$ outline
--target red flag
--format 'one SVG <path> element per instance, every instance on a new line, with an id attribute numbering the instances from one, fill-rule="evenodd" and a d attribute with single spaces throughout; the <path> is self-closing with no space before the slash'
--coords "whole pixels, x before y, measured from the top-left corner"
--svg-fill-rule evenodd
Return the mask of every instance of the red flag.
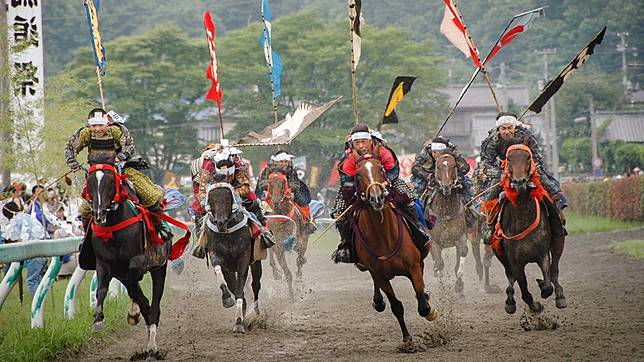
<path id="1" fill-rule="evenodd" d="M 535 9 L 521 14 L 515 15 L 506 28 L 506 29 L 497 42 L 485 61 L 485 64 L 502 48 L 514 40 L 516 36 L 517 36 L 529 28 L 536 18 L 543 14 L 543 7 L 541 8 Z"/>
<path id="2" fill-rule="evenodd" d="M 443 0 L 446 6 L 443 20 L 440 27 L 440 30 L 452 44 L 464 53 L 467 57 L 471 56 L 474 63 L 479 69 L 482 66 L 479 58 L 479 52 L 476 47 L 463 20 L 454 0 Z"/>
<path id="3" fill-rule="evenodd" d="M 207 78 L 212 81 L 212 85 L 206 97 L 206 98 L 218 103 L 221 107 L 222 97 L 222 91 L 220 87 L 217 63 L 215 49 L 216 28 L 209 11 L 205 11 L 204 14 L 204 22 L 211 60 L 206 72 Z"/>

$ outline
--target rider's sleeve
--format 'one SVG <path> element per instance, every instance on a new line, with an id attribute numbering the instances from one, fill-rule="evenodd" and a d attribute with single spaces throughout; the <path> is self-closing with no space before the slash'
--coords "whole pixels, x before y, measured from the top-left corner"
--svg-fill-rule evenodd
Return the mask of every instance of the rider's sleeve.
<path id="1" fill-rule="evenodd" d="M 419 178 L 423 180 L 427 180 L 432 171 L 429 165 L 430 158 L 428 150 L 425 145 L 416 158 L 412 166 L 412 175 Z"/>
<path id="2" fill-rule="evenodd" d="M 89 145 L 90 140 L 91 136 L 91 130 L 87 127 L 83 127 L 78 129 L 74 134 L 68 141 L 65 148 L 65 159 L 67 164 L 73 161 L 76 161 L 76 157 L 81 150 Z"/>
<path id="3" fill-rule="evenodd" d="M 497 156 L 496 143 L 491 141 L 494 136 L 493 132 L 481 143 L 481 154 L 480 152 L 481 160 L 482 165 L 484 170 L 499 168 L 496 163 Z"/>
<path id="4" fill-rule="evenodd" d="M 537 142 L 533 132 L 530 130 L 527 131 L 529 136 L 528 141 L 528 145 L 531 150 L 533 155 L 533 159 L 536 165 L 539 169 L 543 169 L 543 161 L 539 146 Z"/>
<path id="5" fill-rule="evenodd" d="M 120 124 L 116 125 L 112 125 L 118 128 L 121 133 L 121 135 L 118 139 L 121 148 L 120 152 L 126 155 L 126 159 L 130 160 L 135 153 L 135 146 L 134 141 L 131 135 L 129 130 L 123 125 Z"/>
<path id="6" fill-rule="evenodd" d="M 466 175 L 470 170 L 470 166 L 462 155 L 459 154 L 456 158 L 457 167 L 458 171 L 458 175 L 461 177 Z"/>

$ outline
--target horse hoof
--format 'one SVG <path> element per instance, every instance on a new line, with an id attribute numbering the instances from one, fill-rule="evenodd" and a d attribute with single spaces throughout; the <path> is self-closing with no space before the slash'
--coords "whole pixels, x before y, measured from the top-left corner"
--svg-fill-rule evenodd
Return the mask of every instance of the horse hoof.
<path id="1" fill-rule="evenodd" d="M 438 313 L 436 309 L 432 309 L 430 313 L 424 318 L 429 321 L 433 321 L 438 317 Z M 411 337 L 410 338 L 411 340 Z"/>
<path id="2" fill-rule="evenodd" d="M 95 322 L 92 327 L 92 331 L 95 333 L 104 330 L 105 326 L 104 322 L 102 321 L 98 322 Z"/>
<path id="3" fill-rule="evenodd" d="M 505 310 L 507 314 L 514 314 L 516 311 L 516 304 L 505 304 Z"/>
<path id="4" fill-rule="evenodd" d="M 139 323 L 140 319 L 140 312 L 139 314 L 133 315 L 128 314 L 127 319 L 128 324 L 132 325 L 136 325 Z"/>
<path id="5" fill-rule="evenodd" d="M 236 334 L 245 334 L 245 329 L 243 325 L 243 323 L 236 323 L 233 328 L 233 332 Z"/>
<path id="6" fill-rule="evenodd" d="M 372 305 L 374 309 L 378 312 L 382 312 L 385 310 L 386 306 L 383 300 L 379 303 L 373 302 Z"/>
<path id="7" fill-rule="evenodd" d="M 456 293 L 460 293 L 463 292 L 464 288 L 464 284 L 462 280 L 463 279 L 457 279 L 454 286 L 455 290 Z"/>
<path id="8" fill-rule="evenodd" d="M 557 298 L 556 301 L 556 307 L 560 309 L 563 309 L 567 307 L 567 303 L 565 297 L 561 298 Z"/>
<path id="9" fill-rule="evenodd" d="M 535 313 L 541 313 L 544 309 L 543 305 L 540 302 L 536 301 L 538 302 L 534 302 L 534 304 L 530 306 L 531 311 Z"/>
<path id="10" fill-rule="evenodd" d="M 406 343 L 407 344 L 412 342 L 413 341 L 413 337 L 410 335 L 408 335 L 403 337 L 403 343 Z"/>
<path id="11" fill-rule="evenodd" d="M 554 287 L 553 289 L 552 285 L 541 290 L 541 297 L 544 299 L 546 299 L 552 295 L 554 291 Z"/>
<path id="12" fill-rule="evenodd" d="M 235 300 L 231 297 L 226 298 L 222 299 L 222 303 L 224 308 L 230 308 L 234 306 L 235 304 Z"/>

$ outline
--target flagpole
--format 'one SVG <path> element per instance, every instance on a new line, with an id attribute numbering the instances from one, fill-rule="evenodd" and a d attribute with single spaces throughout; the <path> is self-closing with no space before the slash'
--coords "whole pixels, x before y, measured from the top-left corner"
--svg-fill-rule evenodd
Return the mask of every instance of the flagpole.
<path id="1" fill-rule="evenodd" d="M 103 88 L 103 84 L 102 77 L 100 73 L 100 69 L 97 65 L 96 67 L 96 73 L 98 78 L 98 82 L 96 83 L 98 84 L 101 101 L 102 109 L 105 110 L 105 104 Z"/>
<path id="2" fill-rule="evenodd" d="M 356 125 L 360 123 L 360 116 L 358 99 L 357 88 L 357 82 L 355 69 L 356 69 L 354 48 L 353 35 L 353 23 L 351 17 L 351 8 L 350 3 L 348 8 L 349 14 L 349 35 L 351 47 L 351 70 L 352 92 L 352 97 L 353 111 Z M 360 14 L 356 14 L 356 16 L 360 17 Z"/>
<path id="3" fill-rule="evenodd" d="M 455 103 L 450 110 L 446 118 L 441 125 L 436 133 L 434 137 L 437 137 L 443 129 L 446 124 L 455 111 L 457 107 L 460 103 L 465 94 L 469 88 L 472 84 L 478 74 L 481 70 L 481 68 L 476 68 L 476 69 L 472 76 L 470 80 L 461 91 L 461 92 L 458 98 Z"/>
<path id="4" fill-rule="evenodd" d="M 269 42 L 270 40 L 267 28 L 266 27 L 266 23 L 264 13 L 262 9 L 261 13 L 262 21 L 264 24 L 264 42 L 265 54 L 268 54 L 268 58 L 272 61 L 267 63 L 269 71 L 269 75 L 271 82 L 272 106 L 273 108 L 274 124 L 278 124 L 278 116 L 277 103 L 275 95 L 275 89 L 273 73 L 272 54 L 272 46 L 269 50 Z"/>
<path id="5" fill-rule="evenodd" d="M 220 139 L 224 138 L 224 130 L 222 114 L 221 110 L 221 106 L 220 102 L 217 102 L 218 114 L 218 118 L 219 118 L 221 134 Z"/>

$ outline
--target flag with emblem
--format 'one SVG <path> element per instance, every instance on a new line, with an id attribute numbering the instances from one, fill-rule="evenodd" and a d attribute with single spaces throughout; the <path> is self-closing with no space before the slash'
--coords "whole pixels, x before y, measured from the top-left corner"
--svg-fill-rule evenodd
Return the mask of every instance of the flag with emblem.
<path id="1" fill-rule="evenodd" d="M 262 0 L 261 9 L 261 13 L 264 24 L 264 29 L 260 39 L 260 44 L 263 48 L 266 61 L 270 71 L 271 80 L 274 88 L 274 97 L 279 97 L 281 94 L 281 83 L 282 65 L 281 58 L 278 53 L 272 50 L 272 24 L 271 26 L 272 17 L 269 5 L 268 0 Z"/>
<path id="2" fill-rule="evenodd" d="M 458 8 L 454 0 L 444 0 L 445 5 L 444 16 L 440 26 L 440 32 L 445 35 L 447 39 L 467 57 L 472 57 L 472 59 L 477 68 L 481 67 L 479 56 L 479 52 L 475 45 L 465 24 Z"/>
<path id="3" fill-rule="evenodd" d="M 543 107 L 552 96 L 560 89 L 563 84 L 581 65 L 585 63 L 594 52 L 594 48 L 602 42 L 606 29 L 605 25 L 604 27 L 577 55 L 558 75 L 547 84 L 542 92 L 539 96 L 527 109 L 539 114 Z"/>
<path id="4" fill-rule="evenodd" d="M 517 36 L 525 31 L 531 26 L 535 19 L 543 15 L 545 6 L 540 8 L 531 10 L 514 16 L 508 24 L 506 28 L 499 38 L 499 39 L 485 60 L 484 64 L 486 64 L 497 52 L 514 40 Z"/>
<path id="5" fill-rule="evenodd" d="M 86 12 L 86 16 L 89 28 L 90 41 L 92 46 L 96 65 L 99 69 L 101 76 L 105 76 L 106 54 L 102 42 L 99 25 L 98 12 L 100 8 L 100 0 L 85 0 L 84 4 Z"/>
<path id="6" fill-rule="evenodd" d="M 403 98 L 411 89 L 413 83 L 417 77 L 401 76 L 395 78 L 389 97 L 389 98 L 383 117 L 381 124 L 398 123 L 398 119 L 395 110 L 396 106 L 401 102 Z"/>
<path id="7" fill-rule="evenodd" d="M 353 71 L 355 71 L 359 62 L 361 55 L 361 36 L 362 24 L 364 23 L 364 19 L 361 12 L 361 0 L 348 0 L 349 8 L 349 13 L 351 28 L 352 51 L 353 59 L 352 63 Z"/>
<path id="8" fill-rule="evenodd" d="M 218 103 L 218 106 L 221 107 L 222 97 L 222 90 L 220 86 L 217 61 L 215 50 L 216 28 L 209 11 L 205 11 L 203 16 L 204 20 L 204 25 L 206 33 L 210 56 L 210 63 L 208 66 L 206 74 L 207 78 L 211 80 L 212 84 L 206 98 Z"/>

